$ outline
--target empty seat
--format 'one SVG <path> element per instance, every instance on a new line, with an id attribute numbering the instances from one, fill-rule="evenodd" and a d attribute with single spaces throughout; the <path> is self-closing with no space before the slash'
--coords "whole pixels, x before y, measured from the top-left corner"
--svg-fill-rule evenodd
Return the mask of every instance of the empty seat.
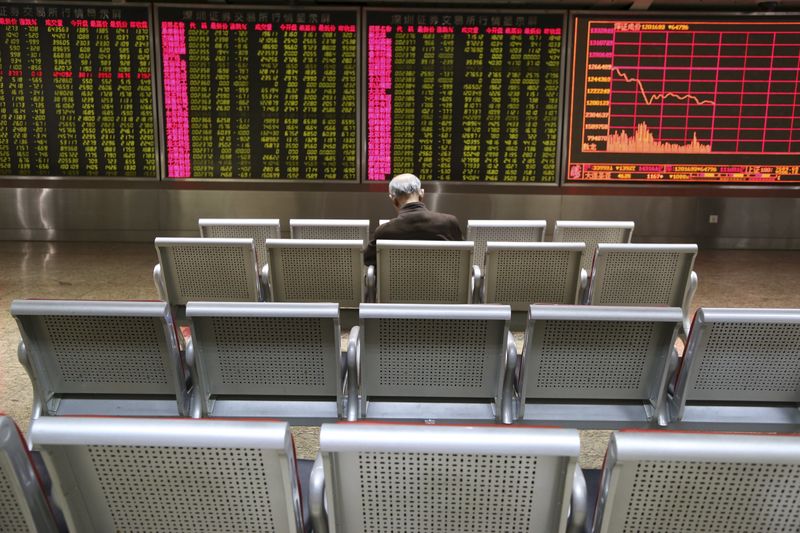
<path id="1" fill-rule="evenodd" d="M 323 424 L 320 437 L 320 456 L 314 466 L 310 485 L 311 515 L 316 533 L 412 531 L 421 532 L 545 532 L 583 531 L 586 505 L 585 482 L 577 462 L 579 439 L 577 430 L 488 426 L 379 425 L 357 424 Z"/>
<path id="2" fill-rule="evenodd" d="M 0 531 L 7 533 L 55 533 L 58 529 L 40 477 L 33 463 L 22 435 L 11 418 L 0 414 Z"/>
<path id="3" fill-rule="evenodd" d="M 555 224 L 553 236 L 553 242 L 585 242 L 586 248 L 581 265 L 590 274 L 597 243 L 630 243 L 634 228 L 634 222 L 630 221 L 580 221 L 558 220 Z"/>
<path id="4" fill-rule="evenodd" d="M 476 301 L 475 283 L 479 276 L 479 269 L 473 269 L 472 255 L 474 242 L 468 241 L 378 240 L 376 244 L 377 250 L 377 301 L 387 303 L 467 304 Z"/>
<path id="5" fill-rule="evenodd" d="M 154 280 L 161 298 L 172 306 L 178 320 L 183 320 L 186 302 L 192 301 L 260 301 L 264 298 L 258 272 L 253 239 L 168 238 L 155 238 L 155 245 L 159 260 L 154 270 Z"/>
<path id="6" fill-rule="evenodd" d="M 334 302 L 345 308 L 356 308 L 365 298 L 365 281 L 366 269 L 363 264 L 363 242 L 359 240 L 283 239 L 275 240 L 271 239 L 266 242 L 269 257 L 268 288 L 267 292 L 274 302 Z"/>
<path id="7" fill-rule="evenodd" d="M 536 303 L 559 304 L 578 304 L 587 282 L 587 272 L 580 267 L 581 257 L 585 248 L 583 243 L 531 243 L 489 242 L 486 246 L 486 257 L 482 283 L 483 301 L 487 303 L 497 303 L 511 305 L 513 311 L 527 311 L 530 305 Z"/>
<path id="8" fill-rule="evenodd" d="M 543 242 L 546 226 L 546 220 L 469 220 L 467 226 L 467 240 L 475 242 L 473 260 L 476 265 L 483 267 L 487 241 L 499 242 Z"/>
<path id="9" fill-rule="evenodd" d="M 187 374 L 167 304 L 162 302 L 64 301 L 56 300 L 19 300 L 12 302 L 11 313 L 17 321 L 22 338 L 19 348 L 19 357 L 30 376 L 34 391 L 33 415 L 107 414 L 154 416 L 184 416 L 188 414 Z"/>
<path id="10" fill-rule="evenodd" d="M 350 398 L 355 396 L 353 387 L 359 383 L 360 406 L 357 414 L 360 418 L 406 420 L 466 420 L 511 422 L 511 388 L 503 388 L 514 368 L 516 360 L 516 348 L 507 327 L 511 309 L 507 306 L 380 304 L 362 304 L 360 308 L 360 326 L 351 330 L 348 358 L 348 375 L 359 377 L 348 381 Z"/>
<path id="11" fill-rule="evenodd" d="M 530 311 L 518 384 L 519 397 L 515 403 L 517 418 L 526 422 L 563 425 L 568 427 L 613 429 L 623 427 L 645 427 L 657 424 L 666 425 L 668 419 L 666 407 L 668 376 L 676 355 L 673 347 L 682 316 L 679 308 L 605 307 L 577 306 L 532 305 Z"/>
<path id="12" fill-rule="evenodd" d="M 341 341 L 338 304 L 270 303 L 191 303 L 187 305 L 187 317 L 191 324 L 192 338 L 187 347 L 187 358 L 194 372 L 200 400 L 193 406 L 193 417 L 271 417 L 298 423 L 317 424 L 338 419 L 344 412 L 343 386 L 345 363 L 340 348 Z"/>
<path id="13" fill-rule="evenodd" d="M 674 427 L 752 431 L 796 431 L 800 430 L 800 327 L 800 309 L 725 309 L 701 308 L 696 314 L 678 376 L 671 405 L 672 423 Z"/>
<path id="14" fill-rule="evenodd" d="M 655 432 L 625 431 L 613 434 L 608 449 L 593 531 L 597 533 L 610 533 L 640 531 L 694 533 L 721 532 L 781 532 L 796 531 L 800 522 L 800 506 L 797 501 L 800 490 L 800 436 L 717 434 L 659 431 Z"/>
<path id="15" fill-rule="evenodd" d="M 314 239 L 337 240 L 360 240 L 363 244 L 369 240 L 369 219 L 290 219 L 290 234 L 292 239 Z"/>
<path id="16" fill-rule="evenodd" d="M 597 247 L 590 284 L 588 302 L 594 305 L 657 306 L 681 307 L 683 311 L 683 332 L 688 334 L 690 305 L 697 286 L 697 276 L 693 269 L 694 262 L 698 249 L 696 244 L 608 244 L 600 243 Z"/>
<path id="17" fill-rule="evenodd" d="M 82 532 L 134 531 L 283 531 L 292 533 L 304 531 L 292 439 L 286 422 L 265 421 L 122 418 L 50 418 L 36 419 L 30 429 L 34 448 L 41 451 L 55 483 L 57 501 L 61 504 L 71 531 Z"/>
<path id="18" fill-rule="evenodd" d="M 263 268 L 267 260 L 265 241 L 269 239 L 280 239 L 280 219 L 224 219 L 202 218 L 199 221 L 200 235 L 204 238 L 243 238 L 252 239 L 254 243 L 259 271 Z"/>

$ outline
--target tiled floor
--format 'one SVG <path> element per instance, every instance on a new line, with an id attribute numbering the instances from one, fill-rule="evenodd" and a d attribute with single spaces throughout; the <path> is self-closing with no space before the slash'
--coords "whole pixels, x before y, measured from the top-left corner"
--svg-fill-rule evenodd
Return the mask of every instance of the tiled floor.
<path id="1" fill-rule="evenodd" d="M 0 242 L 0 373 L 0 411 L 10 414 L 22 428 L 27 428 L 32 398 L 30 381 L 17 360 L 16 351 L 19 336 L 16 326 L 8 311 L 11 301 L 19 298 L 99 299 L 157 299 L 157 294 L 152 281 L 152 269 L 157 260 L 154 247 L 149 244 L 94 243 L 38 243 Z M 700 282 L 693 306 L 742 307 L 800 307 L 800 292 L 797 288 L 797 266 L 800 262 L 800 251 L 701 251 L 695 265 Z M 582 451 L 581 464 L 585 467 L 599 468 L 608 436 L 606 431 L 584 431 L 582 435 Z M 312 458 L 316 452 L 318 428 L 297 428 L 298 452 L 301 457 Z"/>

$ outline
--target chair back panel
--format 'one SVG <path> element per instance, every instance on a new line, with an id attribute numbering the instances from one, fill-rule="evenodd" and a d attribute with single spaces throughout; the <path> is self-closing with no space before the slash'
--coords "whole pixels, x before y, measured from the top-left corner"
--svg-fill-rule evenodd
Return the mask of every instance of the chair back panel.
<path id="1" fill-rule="evenodd" d="M 581 261 L 581 266 L 590 274 L 597 243 L 630 243 L 634 227 L 634 222 L 594 221 L 556 221 L 553 236 L 553 242 L 585 242 L 586 250 Z"/>
<path id="2" fill-rule="evenodd" d="M 469 220 L 467 227 L 467 240 L 475 242 L 473 260 L 474 264 L 482 267 L 485 261 L 486 245 L 488 241 L 503 242 L 543 242 L 546 225 L 546 220 Z"/>
<path id="3" fill-rule="evenodd" d="M 520 245 L 490 242 L 487 246 L 485 272 L 486 303 L 510 304 L 515 311 L 527 310 L 528 306 L 534 303 L 563 304 L 576 304 L 579 280 L 580 262 L 583 248 L 582 244 L 553 245 L 552 243 L 543 243 Z"/>
<path id="4" fill-rule="evenodd" d="M 23 498 L 18 480 L 8 459 L 4 454 L 0 454 L 0 530 L 11 533 L 27 533 L 36 531 L 31 510 L 21 503 Z"/>
<path id="5" fill-rule="evenodd" d="M 369 240 L 369 219 L 350 220 L 344 219 L 340 220 L 332 219 L 292 219 L 290 222 L 290 228 L 291 238 L 296 239 L 351 240 L 358 240 L 363 243 Z"/>
<path id="6" fill-rule="evenodd" d="M 357 307 L 362 300 L 363 290 L 363 243 L 359 240 L 291 240 L 267 240 L 270 266 L 270 281 L 273 300 L 277 302 L 334 302 L 349 308 Z"/>
<path id="7" fill-rule="evenodd" d="M 184 305 L 190 301 L 260 301 L 260 294 L 257 272 L 257 265 L 253 241 L 246 239 L 172 239 L 156 238 L 156 246 L 170 305 Z"/>
<path id="8" fill-rule="evenodd" d="M 468 304 L 470 300 L 470 283 L 472 267 L 472 253 L 473 243 L 469 241 L 454 242 L 438 241 L 391 241 L 379 240 L 377 244 L 378 302 L 392 303 Z"/>
<path id="9" fill-rule="evenodd" d="M 199 219 L 201 238 L 239 238 L 252 239 L 254 243 L 259 271 L 267 262 L 267 251 L 265 243 L 266 239 L 277 239 L 281 237 L 279 219 Z"/>

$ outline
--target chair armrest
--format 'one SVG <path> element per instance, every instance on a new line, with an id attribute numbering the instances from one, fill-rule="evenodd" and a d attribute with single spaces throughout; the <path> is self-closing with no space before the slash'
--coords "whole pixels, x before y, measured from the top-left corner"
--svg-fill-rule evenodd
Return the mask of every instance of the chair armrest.
<path id="1" fill-rule="evenodd" d="M 153 270 L 153 278 L 159 297 L 161 301 L 168 302 L 168 296 L 166 286 L 163 277 L 160 263 L 156 264 Z"/>
<path id="2" fill-rule="evenodd" d="M 41 388 L 37 380 L 33 371 L 24 340 L 20 340 L 18 344 L 17 353 L 18 360 L 25 370 L 28 375 L 32 385 L 33 391 L 33 405 L 31 417 L 31 422 L 42 415 L 42 411 L 47 405 L 47 400 L 45 392 Z"/>
<path id="3" fill-rule="evenodd" d="M 265 264 L 260 271 L 259 276 L 261 287 L 262 298 L 264 302 L 269 302 L 273 301 L 272 289 L 271 288 L 269 276 L 269 265 Z"/>
<path id="4" fill-rule="evenodd" d="M 198 372 L 196 364 L 196 360 L 195 351 L 193 345 L 193 341 L 191 338 L 186 342 L 185 355 L 185 359 L 187 367 L 189 371 L 192 386 L 189 392 L 189 417 L 197 419 L 207 415 L 205 407 L 205 400 L 200 390 L 200 382 L 198 378 Z"/>
<path id="5" fill-rule="evenodd" d="M 360 361 L 359 326 L 354 326 L 350 331 L 346 356 L 346 379 L 344 384 L 344 388 L 346 392 L 346 410 L 345 414 L 348 421 L 356 421 L 359 417 L 359 393 L 360 377 L 359 373 Z"/>
<path id="6" fill-rule="evenodd" d="M 474 304 L 479 304 L 484 302 L 483 285 L 483 274 L 478 265 L 472 265 L 471 286 L 471 293 L 470 302 Z"/>
<path id="7" fill-rule="evenodd" d="M 685 341 L 688 337 L 691 326 L 691 320 L 689 313 L 691 304 L 698 285 L 698 277 L 695 271 L 692 271 L 690 275 L 686 290 L 684 296 L 681 308 L 682 308 L 683 314 L 682 333 L 681 338 Z"/>
<path id="8" fill-rule="evenodd" d="M 325 507 L 325 485 L 324 468 L 321 455 L 318 454 L 311 471 L 309 483 L 309 507 L 311 522 L 315 533 L 328 533 L 328 526 L 327 513 Z"/>
<path id="9" fill-rule="evenodd" d="M 515 398 L 514 393 L 514 382 L 518 358 L 516 346 L 513 335 L 510 331 L 507 336 L 503 374 L 503 380 L 501 390 L 501 397 L 499 417 L 499 421 L 504 424 L 512 424 L 516 416 L 516 410 L 514 407 Z"/>
<path id="10" fill-rule="evenodd" d="M 577 304 L 584 304 L 588 303 L 588 299 L 589 295 L 588 290 L 589 284 L 589 280 L 587 270 L 581 267 L 579 275 L 579 284 L 577 298 Z"/>
<path id="11" fill-rule="evenodd" d="M 376 282 L 377 282 L 375 265 L 369 265 L 366 272 L 365 277 L 365 301 L 368 303 L 374 303 L 376 300 Z"/>
<path id="12" fill-rule="evenodd" d="M 588 514 L 588 496 L 586 482 L 582 470 L 579 465 L 576 465 L 573 477 L 573 482 L 570 506 L 570 511 L 567 528 L 567 533 L 584 533 L 585 531 Z"/>

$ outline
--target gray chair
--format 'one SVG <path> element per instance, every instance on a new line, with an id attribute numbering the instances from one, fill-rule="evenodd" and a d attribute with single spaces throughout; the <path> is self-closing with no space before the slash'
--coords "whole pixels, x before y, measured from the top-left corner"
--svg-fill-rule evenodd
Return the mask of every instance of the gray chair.
<path id="1" fill-rule="evenodd" d="M 290 219 L 290 234 L 292 239 L 342 240 L 360 240 L 363 244 L 369 240 L 369 219 Z"/>
<path id="2" fill-rule="evenodd" d="M 470 241 L 385 240 L 378 240 L 376 244 L 377 254 L 377 302 L 390 303 L 453 304 L 478 303 L 478 292 L 475 285 L 480 278 L 480 269 L 473 265 L 472 258 L 474 243 Z"/>
<path id="3" fill-rule="evenodd" d="M 187 349 L 187 359 L 198 390 L 198 400 L 192 407 L 192 417 L 271 417 L 296 423 L 319 424 L 323 421 L 334 421 L 344 415 L 343 387 L 346 364 L 342 353 L 338 304 L 281 303 L 214 303 L 192 302 L 186 307 L 192 333 Z"/>
<path id="4" fill-rule="evenodd" d="M 266 239 L 280 239 L 280 219 L 224 219 L 202 218 L 199 220 L 200 236 L 204 238 L 243 238 L 252 239 L 254 243 L 259 271 L 265 266 L 267 259 L 265 243 Z"/>
<path id="5" fill-rule="evenodd" d="M 155 238 L 155 245 L 159 260 L 159 264 L 155 266 L 153 276 L 160 298 L 170 304 L 177 320 L 184 321 L 185 304 L 191 301 L 262 301 L 264 296 L 258 270 L 253 239 L 170 238 Z"/>
<path id="6" fill-rule="evenodd" d="M 360 326 L 351 329 L 348 353 L 348 375 L 358 377 L 348 381 L 349 406 L 359 409 L 348 412 L 348 419 L 423 420 L 488 421 L 511 422 L 511 398 L 510 377 L 516 365 L 516 348 L 507 327 L 511 309 L 507 306 L 388 304 L 362 304 L 360 308 Z M 356 385 L 360 402 L 356 400 Z"/>
<path id="7" fill-rule="evenodd" d="M 580 302 L 587 283 L 587 272 L 579 267 L 585 246 L 581 243 L 536 243 L 488 242 L 486 246 L 484 271 L 482 280 L 483 302 L 506 304 L 510 305 L 513 311 L 527 311 L 530 305 L 535 303 L 550 304 L 575 304 Z"/>
<path id="8" fill-rule="evenodd" d="M 701 308 L 696 314 L 678 375 L 671 404 L 671 427 L 698 429 L 714 429 L 744 431 L 800 431 L 800 309 L 725 309 Z"/>
<path id="9" fill-rule="evenodd" d="M 577 430 L 545 428 L 515 428 L 496 426 L 379 425 L 359 424 L 323 424 L 320 436 L 320 455 L 312 470 L 309 495 L 315 533 L 404 531 L 427 532 L 582 532 L 586 515 L 586 490 L 584 477 L 578 464 L 579 438 Z"/>
<path id="10" fill-rule="evenodd" d="M 0 531 L 7 533 L 56 533 L 58 528 L 43 485 L 29 454 L 24 438 L 11 417 L 0 415 Z"/>
<path id="11" fill-rule="evenodd" d="M 485 263 L 484 259 L 487 241 L 500 242 L 540 242 L 544 240 L 546 225 L 546 220 L 468 220 L 467 229 L 467 240 L 475 242 L 473 259 L 474 263 L 482 268 Z"/>
<path id="12" fill-rule="evenodd" d="M 304 532 L 292 439 L 286 422 L 263 421 L 126 418 L 50 418 L 34 420 L 30 432 L 34 448 L 40 451 L 54 480 L 55 495 L 63 510 L 70 530 L 83 533 L 117 531 L 277 531 L 295 533 Z"/>
<path id="13" fill-rule="evenodd" d="M 163 302 L 145 302 L 18 300 L 11 303 L 11 313 L 17 321 L 22 339 L 19 346 L 19 359 L 28 372 L 34 388 L 33 419 L 43 415 L 89 415 L 187 416 L 189 402 L 188 377 L 168 306 Z"/>
<path id="14" fill-rule="evenodd" d="M 633 221 L 588 221 L 558 220 L 555 224 L 553 236 L 553 242 L 583 242 L 587 246 L 580 266 L 590 273 L 597 243 L 630 243 L 635 225 Z"/>
<path id="15" fill-rule="evenodd" d="M 693 269 L 694 262 L 698 248 L 696 244 L 608 244 L 600 243 L 597 248 L 588 294 L 588 303 L 595 305 L 657 306 L 681 307 L 683 311 L 682 334 L 688 334 L 690 323 L 689 313 L 692 299 L 697 287 L 697 276 Z"/>
<path id="16" fill-rule="evenodd" d="M 593 529 L 594 533 L 618 533 L 637 531 L 679 532 L 683 533 L 797 531 L 800 523 L 800 506 L 797 501 L 800 490 L 800 436 L 717 434 L 660 431 L 656 432 L 630 432 L 613 433 L 608 449 Z"/>
<path id="17" fill-rule="evenodd" d="M 681 320 L 681 311 L 677 308 L 663 308 L 533 305 L 530 311 L 517 387 L 518 395 L 514 403 L 516 418 L 522 422 L 582 428 L 609 429 L 636 427 L 665 426 L 668 420 L 666 400 L 669 374 L 677 357 L 673 347 Z"/>

